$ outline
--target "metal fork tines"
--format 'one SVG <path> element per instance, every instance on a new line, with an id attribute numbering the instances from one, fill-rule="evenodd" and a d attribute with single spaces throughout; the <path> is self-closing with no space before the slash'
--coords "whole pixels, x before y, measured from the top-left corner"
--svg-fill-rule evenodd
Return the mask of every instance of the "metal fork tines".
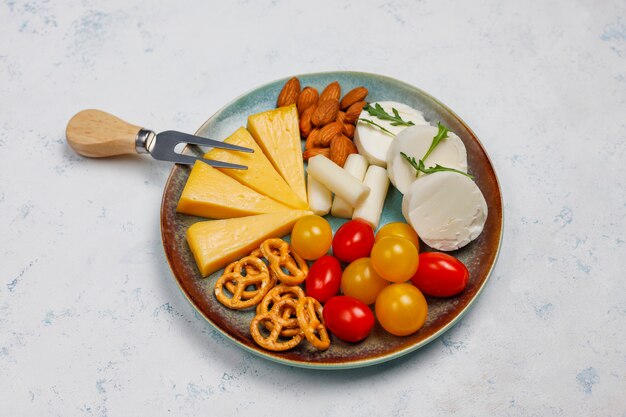
<path id="1" fill-rule="evenodd" d="M 245 170 L 247 166 L 225 162 L 205 159 L 206 158 L 183 154 L 176 152 L 176 146 L 183 143 L 215 148 L 219 148 L 250 153 L 255 151 L 252 149 L 215 140 L 188 134 L 176 131 L 166 131 L 156 134 L 154 132 L 142 129 L 137 136 L 137 148 L 142 147 L 156 159 L 161 160 L 170 161 L 183 164 L 192 164 L 199 160 L 217 168 L 221 168 L 240 169 Z"/>

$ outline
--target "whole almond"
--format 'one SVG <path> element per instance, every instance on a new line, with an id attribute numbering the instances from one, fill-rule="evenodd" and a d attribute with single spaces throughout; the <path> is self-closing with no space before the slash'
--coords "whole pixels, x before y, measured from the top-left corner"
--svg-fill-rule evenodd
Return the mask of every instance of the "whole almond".
<path id="1" fill-rule="evenodd" d="M 339 110 L 339 104 L 338 100 L 334 99 L 329 99 L 323 100 L 319 100 L 316 110 L 312 114 L 311 118 L 313 125 L 320 127 L 324 126 L 334 121 L 336 117 Z"/>
<path id="2" fill-rule="evenodd" d="M 343 123 L 345 123 L 345 119 L 346 113 L 342 111 L 338 111 L 337 118 L 336 116 L 336 121 Z"/>
<path id="3" fill-rule="evenodd" d="M 348 109 L 352 105 L 357 102 L 362 101 L 367 97 L 368 91 L 365 87 L 361 86 L 353 89 L 346 94 L 342 99 L 340 103 L 340 108 L 343 110 Z"/>
<path id="4" fill-rule="evenodd" d="M 347 109 L 345 118 L 344 122 L 346 123 L 350 123 L 354 124 L 357 120 L 363 109 L 367 103 L 364 101 L 360 101 L 353 104 Z"/>
<path id="5" fill-rule="evenodd" d="M 313 105 L 309 107 L 301 114 L 299 124 L 300 133 L 302 138 L 307 138 L 311 131 L 313 127 L 311 120 L 311 117 L 317 106 Z"/>
<path id="6" fill-rule="evenodd" d="M 304 111 L 312 105 L 317 104 L 319 96 L 317 89 L 310 87 L 305 87 L 300 94 L 297 103 L 297 108 L 300 115 L 302 115 Z"/>
<path id="7" fill-rule="evenodd" d="M 329 99 L 336 99 L 338 102 L 341 96 L 341 88 L 338 82 L 336 81 L 330 83 L 322 92 L 319 99 L 321 101 L 323 101 Z"/>
<path id="8" fill-rule="evenodd" d="M 343 124 L 339 122 L 333 122 L 326 125 L 320 129 L 319 135 L 314 146 L 325 147 L 330 146 L 331 141 L 336 135 L 341 134 L 343 128 Z"/>
<path id="9" fill-rule="evenodd" d="M 328 158 L 330 159 L 330 148 L 326 147 L 327 148 L 314 147 L 312 148 L 306 149 L 303 153 L 303 160 L 307 161 L 310 158 L 317 155 L 323 155 Z"/>
<path id="10" fill-rule="evenodd" d="M 349 155 L 358 152 L 353 142 L 347 137 L 343 135 L 337 135 L 331 140 L 330 151 L 330 159 L 342 168 L 348 156 Z"/>
<path id="11" fill-rule="evenodd" d="M 305 145 L 305 149 L 309 149 L 315 147 L 316 147 L 317 141 L 320 133 L 320 129 L 318 128 L 313 128 L 310 132 L 306 140 Z"/>
<path id="12" fill-rule="evenodd" d="M 300 93 L 301 89 L 300 82 L 297 77 L 293 77 L 285 84 L 278 97 L 277 102 L 277 107 L 282 107 L 291 105 L 297 103 Z"/>
<path id="13" fill-rule="evenodd" d="M 346 123 L 342 123 L 342 133 L 346 136 L 351 139 L 353 139 L 355 131 L 355 125 Z"/>

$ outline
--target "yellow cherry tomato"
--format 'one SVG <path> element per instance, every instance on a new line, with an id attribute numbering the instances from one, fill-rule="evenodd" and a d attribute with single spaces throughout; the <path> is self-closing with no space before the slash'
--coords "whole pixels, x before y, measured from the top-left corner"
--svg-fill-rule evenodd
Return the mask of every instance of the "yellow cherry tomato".
<path id="1" fill-rule="evenodd" d="M 381 239 L 388 236 L 395 236 L 402 237 L 412 242 L 415 246 L 419 253 L 419 240 L 418 236 L 413 227 L 406 223 L 400 222 L 394 222 L 385 225 L 380 228 L 377 233 L 375 237 L 375 242 L 377 242 Z"/>
<path id="2" fill-rule="evenodd" d="M 414 275 L 417 270 L 419 260 L 417 248 L 408 240 L 397 236 L 387 236 L 375 243 L 372 249 L 371 256 L 372 265 L 376 272 L 383 278 L 389 281 L 398 283 L 407 281 Z"/>
<path id="3" fill-rule="evenodd" d="M 382 327 L 388 332 L 397 336 L 405 336 L 413 333 L 422 327 L 427 317 L 428 310 L 427 303 L 422 293 L 416 287 L 411 284 L 402 283 L 390 285 L 381 291 L 376 300 L 375 309 L 375 313 L 378 320 Z"/>
<path id="4" fill-rule="evenodd" d="M 309 260 L 314 260 L 320 258 L 328 252 L 332 243 L 332 230 L 330 224 L 322 217 L 315 215 L 309 215 L 299 219 L 294 225 L 291 236 L 291 244 L 296 252 L 303 258 Z"/>
<path id="5" fill-rule="evenodd" d="M 341 282 L 341 288 L 344 295 L 350 296 L 355 298 L 367 305 L 374 303 L 378 295 L 383 289 L 389 285 L 389 282 L 380 277 L 372 267 L 370 258 L 360 258 L 349 264 L 343 272 Z"/>

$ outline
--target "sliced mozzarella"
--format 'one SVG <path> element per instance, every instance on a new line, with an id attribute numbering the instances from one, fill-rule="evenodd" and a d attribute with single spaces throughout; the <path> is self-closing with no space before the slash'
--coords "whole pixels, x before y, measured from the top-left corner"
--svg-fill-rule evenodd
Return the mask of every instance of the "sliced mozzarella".
<path id="1" fill-rule="evenodd" d="M 385 169 L 375 165 L 371 165 L 367 170 L 364 179 L 364 184 L 370 187 L 371 191 L 367 198 L 357 205 L 354 210 L 353 219 L 361 219 L 366 221 L 375 229 L 377 228 L 383 208 L 389 185 L 389 180 Z"/>
<path id="2" fill-rule="evenodd" d="M 401 156 L 401 152 L 418 160 L 424 156 L 430 147 L 433 139 L 438 134 L 438 128 L 429 125 L 409 127 L 398 134 L 389 148 L 387 156 L 387 167 L 389 178 L 394 186 L 404 195 L 410 186 L 416 179 L 422 178 L 425 174 L 421 173 L 416 178 L 416 171 L 406 159 Z M 448 132 L 448 137 L 441 141 L 424 162 L 426 167 L 436 166 L 436 164 L 466 172 L 468 167 L 466 149 L 460 138 L 452 132 Z"/>
<path id="3" fill-rule="evenodd" d="M 353 206 L 357 204 L 369 194 L 371 189 L 355 178 L 341 167 L 329 159 L 322 155 L 318 155 L 309 159 L 307 171 L 309 175 L 340 197 Z"/>
<path id="4" fill-rule="evenodd" d="M 309 175 L 307 175 L 307 193 L 309 208 L 314 214 L 323 216 L 329 213 L 332 202 L 332 194 L 330 190 Z"/>
<path id="5" fill-rule="evenodd" d="M 475 183 L 469 178 L 461 174 L 450 172 L 437 172 L 425 176 L 412 184 L 403 199 L 403 213 L 407 221 L 415 230 L 419 236 L 428 246 L 441 251 L 450 251 L 459 249 L 478 237 L 482 231 L 488 214 L 487 204 L 483 195 Z"/>
<path id="6" fill-rule="evenodd" d="M 360 181 L 363 181 L 368 165 L 367 161 L 361 154 L 352 154 L 347 157 L 343 169 Z M 355 208 L 340 197 L 336 196 L 335 197 L 332 203 L 331 213 L 334 217 L 347 218 L 351 218 Z"/>
<path id="7" fill-rule="evenodd" d="M 366 157 L 369 163 L 383 167 L 387 164 L 386 158 L 388 149 L 395 137 L 389 134 L 376 127 L 360 120 L 356 125 L 354 141 L 359 153 Z M 401 103 L 388 101 L 369 104 L 372 105 L 379 104 L 388 114 L 393 115 L 393 108 L 397 110 L 403 120 L 412 122 L 416 125 L 427 125 L 422 113 L 419 111 Z M 396 135 L 406 128 L 406 126 L 392 126 L 390 121 L 381 120 L 376 117 L 372 116 L 364 109 L 358 117 L 364 119 L 371 120 Z"/>

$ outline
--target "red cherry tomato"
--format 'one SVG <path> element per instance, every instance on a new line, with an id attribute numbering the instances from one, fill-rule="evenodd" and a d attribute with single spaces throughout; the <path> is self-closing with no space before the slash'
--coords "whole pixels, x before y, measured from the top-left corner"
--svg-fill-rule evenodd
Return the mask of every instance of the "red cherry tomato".
<path id="1" fill-rule="evenodd" d="M 439 252 L 424 252 L 419 255 L 419 263 L 417 271 L 411 279 L 412 283 L 425 294 L 438 297 L 449 297 L 457 294 L 464 290 L 469 280 L 469 272 L 463 263 L 451 255 Z"/>
<path id="2" fill-rule="evenodd" d="M 333 334 L 339 338 L 349 342 L 358 342 L 366 338 L 369 334 L 375 323 L 375 317 L 371 310 L 362 302 L 352 297 L 346 296 L 336 296 L 327 301 L 323 308 L 323 314 L 324 324 Z"/>
<path id="3" fill-rule="evenodd" d="M 342 270 L 339 261 L 334 257 L 329 255 L 325 255 L 315 261 L 310 269 L 305 282 L 307 295 L 313 297 L 321 303 L 324 303 L 339 292 L 342 275 Z"/>
<path id="4" fill-rule="evenodd" d="M 357 259 L 369 256 L 375 241 L 374 232 L 372 228 L 367 222 L 358 219 L 349 221 L 344 224 L 336 231 L 332 244 L 333 254 L 340 260 L 347 263 L 350 263 Z"/>

